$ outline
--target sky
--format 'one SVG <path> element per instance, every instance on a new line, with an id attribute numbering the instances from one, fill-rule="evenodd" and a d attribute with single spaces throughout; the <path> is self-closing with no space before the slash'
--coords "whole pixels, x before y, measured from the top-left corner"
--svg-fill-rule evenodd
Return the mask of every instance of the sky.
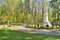
<path id="1" fill-rule="evenodd" d="M 23 0 L 22 0 L 23 2 L 25 1 Z M 50 1 L 52 0 L 47 0 Z"/>
<path id="2" fill-rule="evenodd" d="M 50 1 L 52 0 L 47 0 Z"/>
<path id="3" fill-rule="evenodd" d="M 0 4 L 3 4 L 1 1 L 3 0 L 0 0 Z M 38 3 L 40 3 L 40 0 L 37 0 Z M 25 1 L 23 0 L 22 0 L 23 2 Z M 47 0 L 50 1 L 52 0 Z M 2 5 L 0 5 L 0 6 L 1 6 Z"/>

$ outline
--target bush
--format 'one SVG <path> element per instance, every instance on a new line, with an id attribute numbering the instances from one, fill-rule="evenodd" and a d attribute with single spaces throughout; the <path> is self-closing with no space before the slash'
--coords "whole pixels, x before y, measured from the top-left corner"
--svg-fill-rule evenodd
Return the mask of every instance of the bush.
<path id="1" fill-rule="evenodd" d="M 48 26 L 50 27 L 45 26 L 37 25 L 30 24 L 26 27 L 31 28 L 42 29 L 55 29 L 59 28 L 58 24 L 57 26 Z"/>
<path id="2" fill-rule="evenodd" d="M 59 28 L 58 24 L 57 26 L 53 26 L 53 29 L 55 29 Z"/>
<path id="3" fill-rule="evenodd" d="M 41 25 L 36 25 L 30 24 L 26 27 L 31 28 L 37 28 L 37 29 L 41 28 Z"/>

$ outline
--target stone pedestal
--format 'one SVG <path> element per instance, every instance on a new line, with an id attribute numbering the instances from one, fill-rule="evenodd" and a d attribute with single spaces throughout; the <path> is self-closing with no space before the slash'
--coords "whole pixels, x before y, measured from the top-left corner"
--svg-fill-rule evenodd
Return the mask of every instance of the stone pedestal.
<path id="1" fill-rule="evenodd" d="M 48 13 L 45 13 L 44 15 L 43 22 L 43 26 L 50 25 L 48 26 L 52 26 L 49 21 L 48 18 Z"/>

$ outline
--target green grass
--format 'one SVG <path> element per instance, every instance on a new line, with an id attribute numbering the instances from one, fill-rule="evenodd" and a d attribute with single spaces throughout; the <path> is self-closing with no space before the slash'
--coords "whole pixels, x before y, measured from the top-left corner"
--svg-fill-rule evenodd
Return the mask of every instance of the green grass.
<path id="1" fill-rule="evenodd" d="M 6 28 L 4 30 L 4 28 L 0 30 L 0 40 L 60 40 L 60 36 L 47 35 L 41 34 L 37 34 L 25 32 L 13 30 L 10 30 Z M 6 31 L 6 29 L 7 29 L 7 30 Z"/>

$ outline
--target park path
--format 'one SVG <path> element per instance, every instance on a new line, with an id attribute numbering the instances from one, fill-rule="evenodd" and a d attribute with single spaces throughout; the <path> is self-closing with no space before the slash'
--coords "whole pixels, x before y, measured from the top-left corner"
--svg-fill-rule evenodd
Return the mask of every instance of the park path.
<path id="1" fill-rule="evenodd" d="M 23 26 L 15 26 L 13 27 L 8 27 L 12 30 L 18 30 L 26 32 L 35 33 L 42 34 L 53 35 L 59 35 L 60 37 L 60 30 L 58 29 L 38 29 L 26 28 Z"/>
<path id="2" fill-rule="evenodd" d="M 33 33 L 43 34 L 52 35 L 59 35 L 60 37 L 60 29 L 36 29 L 30 28 L 26 28 L 23 26 L 14 26 L 10 27 L 7 28 L 10 28 L 12 30 L 16 30 L 21 31 Z M 0 28 L 3 28 L 3 26 L 0 26 Z"/>

